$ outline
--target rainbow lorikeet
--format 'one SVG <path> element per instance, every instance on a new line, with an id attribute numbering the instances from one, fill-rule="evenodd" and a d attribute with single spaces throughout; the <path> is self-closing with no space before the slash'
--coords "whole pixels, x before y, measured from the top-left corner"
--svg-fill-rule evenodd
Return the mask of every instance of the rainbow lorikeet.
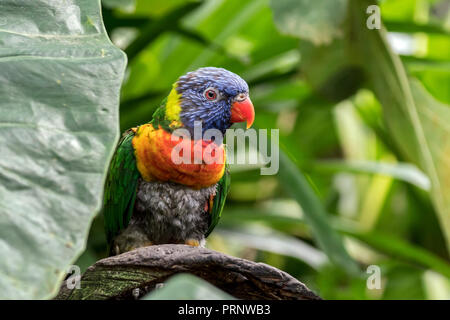
<path id="1" fill-rule="evenodd" d="M 111 162 L 105 186 L 103 213 L 105 220 L 105 227 L 111 255 L 122 253 L 143 246 L 168 243 L 197 245 L 204 245 L 205 239 L 218 223 L 230 185 L 230 177 L 225 164 L 225 149 L 221 143 L 214 149 L 221 161 L 207 162 L 179 163 L 172 160 L 173 150 L 179 142 L 171 137 L 175 130 L 182 128 L 193 134 L 190 139 L 184 141 L 204 151 L 214 140 L 203 140 L 202 135 L 196 138 L 194 124 L 201 123 L 202 134 L 209 129 L 215 129 L 223 133 L 235 122 L 247 122 L 247 129 L 252 125 L 254 118 L 254 109 L 248 94 L 249 90 L 246 82 L 236 74 L 222 68 L 206 67 L 186 74 L 178 79 L 167 97 L 155 112 L 150 122 L 126 131 L 119 142 Z"/>

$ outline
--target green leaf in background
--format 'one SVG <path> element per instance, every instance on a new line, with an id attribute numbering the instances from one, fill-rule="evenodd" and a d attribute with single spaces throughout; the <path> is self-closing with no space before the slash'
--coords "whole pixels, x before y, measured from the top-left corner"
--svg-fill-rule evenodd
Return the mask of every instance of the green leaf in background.
<path id="1" fill-rule="evenodd" d="M 375 231 L 365 231 L 357 224 L 342 218 L 334 216 L 330 218 L 330 223 L 334 228 L 344 235 L 358 240 L 377 250 L 384 255 L 390 256 L 393 259 L 421 266 L 422 268 L 431 269 L 441 274 L 450 278 L 450 266 L 449 262 L 434 254 L 420 247 L 411 244 L 396 236 L 389 235 Z M 287 216 L 272 209 L 260 209 L 244 208 L 242 209 L 235 209 L 226 211 L 223 220 L 225 226 L 229 227 L 235 222 L 242 226 L 247 224 L 251 225 L 261 223 L 266 226 L 270 226 L 281 231 L 292 230 L 302 230 L 307 226 L 306 219 Z M 277 250 L 272 252 L 282 253 Z M 309 261 L 304 261 L 311 265 Z M 286 252 L 281 254 L 288 254 Z M 267 248 L 265 249 L 271 251 Z"/>
<path id="2" fill-rule="evenodd" d="M 438 102 L 416 81 L 409 80 L 399 57 L 392 52 L 386 40 L 385 30 L 370 29 L 366 28 L 367 15 L 365 9 L 374 2 L 356 0 L 351 2 L 350 6 L 352 30 L 356 38 L 354 42 L 360 53 L 364 67 L 370 79 L 371 84 L 376 95 L 382 104 L 387 128 L 392 135 L 396 143 L 409 160 L 420 166 L 429 177 L 431 182 L 431 197 L 438 213 L 442 229 L 446 237 L 448 250 L 450 251 L 450 183 L 450 162 L 448 157 L 450 150 L 450 107 Z"/>
<path id="3" fill-rule="evenodd" d="M 271 0 L 271 6 L 274 13 L 274 18 L 275 22 L 282 32 L 308 40 L 317 45 L 322 44 L 330 43 L 333 38 L 342 35 L 340 28 L 341 24 L 345 18 L 347 5 L 347 0 L 336 0 L 332 1 L 326 0 Z"/>
<path id="4" fill-rule="evenodd" d="M 316 248 L 301 240 L 270 229 L 260 227 L 256 232 L 247 229 L 243 230 L 238 228 L 228 229 L 221 229 L 216 233 L 227 239 L 240 243 L 244 243 L 249 247 L 261 250 L 273 252 L 279 254 L 296 258 L 306 263 L 313 268 L 319 270 L 324 264 L 328 263 L 327 256 Z"/>
<path id="5" fill-rule="evenodd" d="M 448 106 L 437 101 L 416 81 L 409 81 L 399 57 L 392 52 L 386 40 L 385 30 L 370 30 L 365 26 L 368 16 L 366 12 L 368 5 L 377 4 L 373 1 L 354 1 L 349 3 L 349 12 L 348 23 L 343 25 L 348 29 L 343 39 L 336 39 L 327 46 L 316 46 L 307 42 L 302 42 L 300 47 L 302 54 L 302 69 L 305 73 L 305 77 L 318 93 L 334 101 L 350 97 L 362 84 L 362 80 L 367 79 L 372 86 L 377 97 L 382 104 L 389 146 L 399 150 L 403 158 L 416 164 L 427 174 L 431 183 L 431 195 L 450 249 L 450 185 L 447 178 L 450 173 L 450 163 L 447 156 L 449 149 L 446 142 L 450 140 L 450 132 L 447 123 L 450 119 Z M 417 66 L 415 72 L 427 86 L 432 88 L 433 93 L 442 100 L 446 100 L 448 86 L 445 73 L 440 83 L 434 74 L 425 78 L 426 71 L 417 71 Z M 446 47 L 441 45 L 438 49 L 432 50 L 428 48 L 429 56 L 440 51 L 445 58 Z M 326 6 L 320 9 L 331 13 L 332 7 Z M 428 39 L 436 38 L 432 35 L 427 35 Z M 416 3 L 410 9 L 415 11 Z M 450 44 L 447 36 L 447 49 Z M 429 75 L 429 64 L 426 69 Z M 391 144 L 391 135 L 394 140 Z M 365 74 L 361 75 L 361 69 Z M 438 81 L 438 86 L 434 85 Z"/>
<path id="6" fill-rule="evenodd" d="M 179 7 L 181 7 L 189 3 L 197 2 L 198 3 L 203 0 L 136 0 L 136 12 L 139 16 L 143 15 L 155 17 L 161 16 L 166 14 L 170 11 Z M 119 1 L 121 0 L 114 0 Z M 113 1 L 109 0 L 107 1 Z"/>
<path id="7" fill-rule="evenodd" d="M 300 48 L 302 62 L 301 69 L 305 78 L 319 94 L 331 101 L 338 102 L 354 94 L 360 87 L 364 80 L 364 75 L 361 69 L 353 60 L 352 53 L 343 39 L 335 39 L 328 45 L 315 46 L 314 44 L 307 41 L 301 41 Z"/>
<path id="8" fill-rule="evenodd" d="M 362 241 L 370 246 L 379 250 L 386 254 L 397 257 L 404 260 L 431 268 L 450 278 L 450 264 L 446 261 L 427 251 L 419 247 L 413 246 L 402 240 L 392 236 L 375 232 L 360 232 L 353 228 L 349 228 L 348 226 L 341 226 L 340 231 L 341 229 L 343 233 Z"/>
<path id="9" fill-rule="evenodd" d="M 177 8 L 166 15 L 155 21 L 151 20 L 143 27 L 139 35 L 126 49 L 126 53 L 128 58 L 131 62 L 134 58 L 163 32 L 169 30 L 173 27 L 174 23 L 178 23 L 179 20 L 190 13 L 201 4 L 197 2 L 189 2 L 181 7 Z"/>
<path id="10" fill-rule="evenodd" d="M 310 226 L 314 236 L 322 250 L 326 253 L 329 259 L 344 270 L 351 274 L 356 275 L 359 271 L 358 265 L 351 258 L 346 251 L 343 245 L 341 237 L 332 229 L 328 220 L 328 214 L 306 179 L 286 153 L 280 150 L 280 164 L 279 177 L 285 191 L 293 197 L 300 205 L 305 215 L 305 219 Z"/>
<path id="11" fill-rule="evenodd" d="M 323 172 L 344 172 L 374 174 L 378 174 L 395 178 L 412 184 L 426 191 L 430 190 L 430 181 L 428 177 L 416 167 L 408 163 L 393 163 L 369 161 L 365 161 L 351 160 L 347 161 L 333 160 L 326 160 L 322 161 L 318 161 L 313 164 L 313 169 Z"/>
<path id="12" fill-rule="evenodd" d="M 179 274 L 172 277 L 166 282 L 162 288 L 158 289 L 143 297 L 143 300 L 231 300 L 235 298 L 223 291 L 215 287 L 206 281 L 190 274 Z"/>
<path id="13" fill-rule="evenodd" d="M 102 5 L 109 8 L 118 8 L 126 11 L 130 11 L 134 10 L 136 4 L 136 0 L 101 0 Z"/>
<path id="14" fill-rule="evenodd" d="M 69 266 L 84 249 L 88 231 L 92 219 L 100 207 L 105 173 L 118 136 L 118 112 L 119 92 L 126 62 L 126 56 L 109 42 L 101 20 L 100 2 L 91 0 L 56 1 L 50 0 L 3 0 L 0 4 L 0 136 L 0 299 L 40 299 L 50 297 L 56 293 L 59 283 Z"/>

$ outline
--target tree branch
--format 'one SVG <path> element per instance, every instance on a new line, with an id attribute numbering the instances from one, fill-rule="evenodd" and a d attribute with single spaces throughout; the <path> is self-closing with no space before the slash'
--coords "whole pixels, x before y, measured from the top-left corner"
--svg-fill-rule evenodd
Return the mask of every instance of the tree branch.
<path id="1" fill-rule="evenodd" d="M 240 299 L 288 299 L 315 300 L 320 298 L 306 287 L 305 285 L 286 273 L 268 265 L 226 255 L 212 250 L 184 245 L 166 244 L 141 248 L 116 256 L 100 260 L 88 269 L 81 278 L 80 289 L 69 290 L 64 282 L 56 299 L 92 299 L 96 300 L 115 299 L 133 299 L 133 289 L 140 288 L 141 297 L 154 289 L 157 284 L 162 283 L 171 276 L 178 273 L 190 273 L 200 277 L 233 296 Z"/>

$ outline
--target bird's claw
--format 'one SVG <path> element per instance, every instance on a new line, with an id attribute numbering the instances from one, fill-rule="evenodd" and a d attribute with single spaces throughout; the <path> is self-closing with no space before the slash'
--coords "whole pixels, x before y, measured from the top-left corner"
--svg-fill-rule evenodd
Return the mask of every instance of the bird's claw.
<path id="1" fill-rule="evenodd" d="M 185 241 L 185 244 L 188 245 L 197 247 L 200 246 L 200 242 L 197 240 L 193 239 L 189 239 Z"/>

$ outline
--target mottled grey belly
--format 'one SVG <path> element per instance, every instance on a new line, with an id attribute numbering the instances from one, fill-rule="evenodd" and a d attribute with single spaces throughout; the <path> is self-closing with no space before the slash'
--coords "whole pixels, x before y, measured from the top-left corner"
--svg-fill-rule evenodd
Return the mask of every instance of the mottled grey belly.
<path id="1" fill-rule="evenodd" d="M 187 240 L 197 240 L 201 243 L 204 242 L 204 236 L 208 228 L 210 220 L 210 214 L 205 211 L 205 206 L 209 200 L 210 196 L 216 192 L 216 185 L 210 187 L 197 190 L 171 182 L 146 182 L 141 179 L 138 185 L 138 190 L 133 215 L 129 225 L 137 227 L 146 234 L 148 240 L 154 244 L 173 243 L 183 243 Z"/>

